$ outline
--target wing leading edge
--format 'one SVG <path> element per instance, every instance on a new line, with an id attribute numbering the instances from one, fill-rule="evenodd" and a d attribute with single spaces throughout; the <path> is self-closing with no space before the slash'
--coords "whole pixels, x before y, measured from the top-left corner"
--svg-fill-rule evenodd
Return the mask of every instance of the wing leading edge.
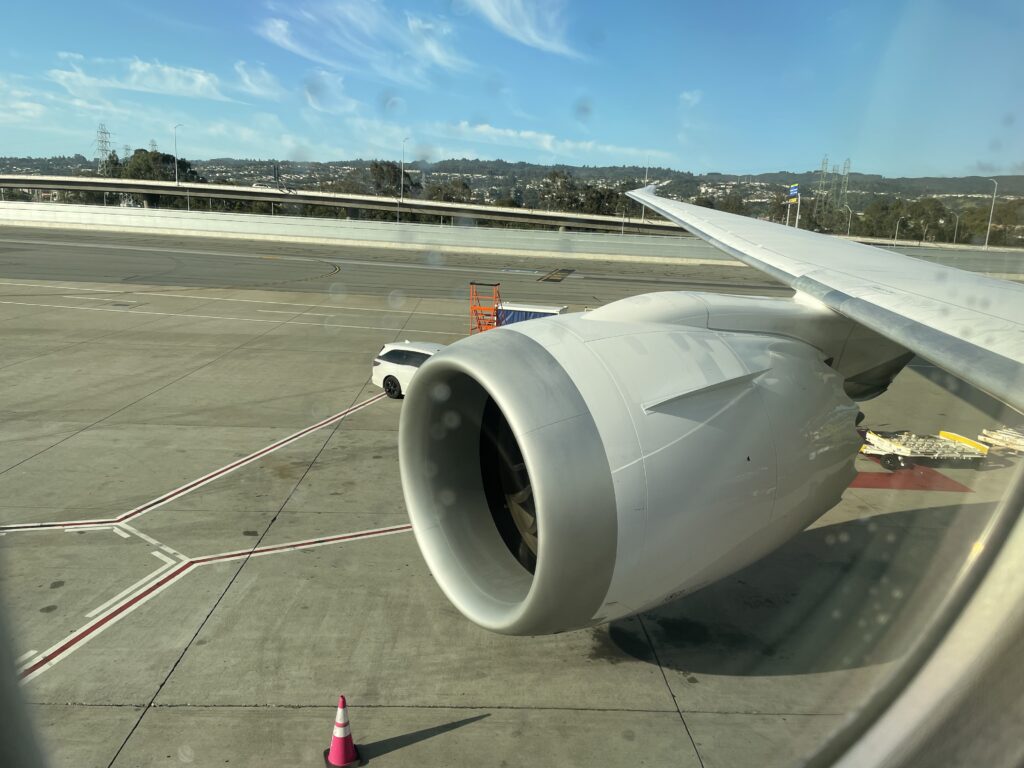
<path id="1" fill-rule="evenodd" d="M 658 197 L 651 186 L 626 193 L 633 199 L 659 213 L 741 261 L 818 300 L 836 312 L 892 340 L 1024 413 L 1024 286 L 928 262 L 867 245 Z"/>

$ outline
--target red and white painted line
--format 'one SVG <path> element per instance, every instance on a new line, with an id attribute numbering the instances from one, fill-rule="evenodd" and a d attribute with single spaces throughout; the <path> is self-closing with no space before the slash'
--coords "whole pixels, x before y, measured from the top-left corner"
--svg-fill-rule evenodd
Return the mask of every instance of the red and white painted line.
<path id="1" fill-rule="evenodd" d="M 394 526 L 315 538 L 187 559 L 173 566 L 168 573 L 161 568 L 133 586 L 134 591 L 122 593 L 93 612 L 90 621 L 47 650 L 35 656 L 17 671 L 22 683 L 27 683 L 66 658 L 109 627 L 181 579 L 191 571 L 205 565 L 318 547 L 350 541 L 381 537 L 409 531 L 412 525 L 403 524 Z M 23 659 L 36 652 L 23 655 Z"/>
<path id="2" fill-rule="evenodd" d="M 150 552 L 165 563 L 158 568 L 91 611 L 85 614 L 86 618 L 92 618 L 105 610 L 124 598 L 147 584 L 168 569 L 188 559 L 187 558 L 177 559 L 172 559 L 160 552 Z"/>
<path id="3" fill-rule="evenodd" d="M 931 467 L 915 463 L 913 466 L 895 471 L 867 472 L 859 472 L 849 487 L 860 489 L 927 491 L 941 491 L 965 494 L 974 492 L 971 488 L 953 479 L 941 472 Z M 867 460 L 879 463 L 878 457 L 864 456 Z"/>
<path id="4" fill-rule="evenodd" d="M 292 443 L 320 429 L 332 425 L 348 416 L 377 402 L 385 397 L 384 393 L 380 393 L 288 436 L 276 442 L 134 508 L 114 518 L 72 521 L 10 524 L 0 526 L 0 533 L 62 529 L 67 530 L 83 530 L 115 526 L 154 510 L 211 482 L 235 471 Z M 138 531 L 132 532 L 144 538 Z"/>

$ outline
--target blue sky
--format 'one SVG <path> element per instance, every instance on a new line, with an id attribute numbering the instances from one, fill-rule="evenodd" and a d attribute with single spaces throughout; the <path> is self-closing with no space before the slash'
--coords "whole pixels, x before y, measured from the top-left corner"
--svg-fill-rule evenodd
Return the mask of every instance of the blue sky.
<path id="1" fill-rule="evenodd" d="M 6 8 L 0 60 L 0 155 L 94 154 L 96 125 L 105 122 L 116 146 L 148 146 L 151 139 L 168 152 L 176 122 L 180 155 L 196 159 L 223 156 L 312 160 L 400 157 L 405 142 L 407 160 L 469 157 L 595 165 L 650 164 L 700 172 L 750 173 L 815 168 L 826 152 L 836 164 L 850 156 L 854 170 L 893 176 L 1024 173 L 1024 4 L 1014 0 L 969 3 L 938 0 L 831 2 L 560 2 L 556 0 L 315 0 L 19 3 Z"/>

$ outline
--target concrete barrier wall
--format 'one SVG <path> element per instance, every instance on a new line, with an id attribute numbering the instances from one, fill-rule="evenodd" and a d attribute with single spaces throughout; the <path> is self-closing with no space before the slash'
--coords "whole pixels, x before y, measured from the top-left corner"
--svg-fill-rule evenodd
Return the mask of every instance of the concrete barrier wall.
<path id="1" fill-rule="evenodd" d="M 584 233 L 332 219 L 193 211 L 164 210 L 43 203 L 0 202 L 0 224 L 109 231 L 220 237 L 447 252 L 494 254 L 528 253 L 535 256 L 676 264 L 682 262 L 742 265 L 696 238 L 602 233 Z"/>

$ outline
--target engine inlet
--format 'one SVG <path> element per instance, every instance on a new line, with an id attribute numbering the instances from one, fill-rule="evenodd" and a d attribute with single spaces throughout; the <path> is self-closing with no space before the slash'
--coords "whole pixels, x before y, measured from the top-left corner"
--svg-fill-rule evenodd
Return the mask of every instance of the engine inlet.
<path id="1" fill-rule="evenodd" d="M 483 411 L 480 435 L 480 469 L 485 494 L 492 518 L 507 548 L 524 568 L 533 575 L 536 568 L 539 539 L 535 498 L 530 478 L 521 449 L 507 420 L 494 400 L 489 397 Z"/>

